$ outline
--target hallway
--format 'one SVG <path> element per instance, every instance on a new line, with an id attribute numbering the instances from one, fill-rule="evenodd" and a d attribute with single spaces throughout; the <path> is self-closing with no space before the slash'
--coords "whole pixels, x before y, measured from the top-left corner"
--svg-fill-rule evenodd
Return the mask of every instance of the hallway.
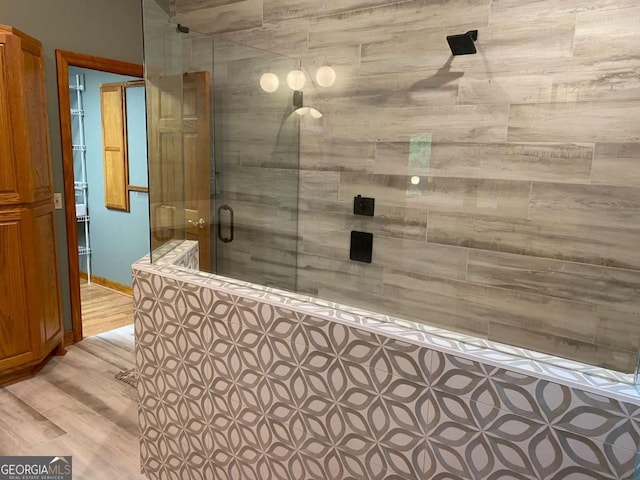
<path id="1" fill-rule="evenodd" d="M 80 289 L 82 308 L 82 314 L 83 336 L 88 337 L 128 325 L 133 324 L 133 310 L 132 297 L 120 292 L 94 284 L 88 284 L 85 280 L 81 280 Z"/>

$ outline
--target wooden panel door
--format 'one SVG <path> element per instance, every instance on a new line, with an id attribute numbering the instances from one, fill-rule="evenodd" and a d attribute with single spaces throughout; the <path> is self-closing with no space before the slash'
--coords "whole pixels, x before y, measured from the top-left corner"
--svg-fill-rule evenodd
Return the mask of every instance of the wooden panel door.
<path id="1" fill-rule="evenodd" d="M 28 254 L 30 259 L 26 261 L 28 267 L 27 271 L 32 277 L 27 289 L 28 298 L 38 300 L 29 302 L 31 321 L 37 321 L 40 330 L 38 346 L 44 354 L 51 351 L 58 342 L 63 334 L 61 321 L 62 317 L 58 279 L 58 269 L 56 253 L 55 220 L 55 211 L 52 202 L 45 202 L 28 210 L 30 218 L 30 241 Z"/>
<path id="2" fill-rule="evenodd" d="M 149 113 L 149 184 L 151 219 L 151 242 L 152 250 L 172 239 L 186 239 L 199 241 L 199 261 L 201 270 L 211 270 L 211 250 L 210 169 L 211 155 L 209 77 L 207 72 L 197 72 L 183 75 L 168 76 L 149 80 L 147 84 L 147 105 Z"/>
<path id="3" fill-rule="evenodd" d="M 122 83 L 115 84 L 103 84 L 100 88 L 102 128 L 105 206 L 110 209 L 129 211 L 129 196 L 127 187 L 129 182 L 128 173 L 128 160 L 126 128 L 126 109 L 124 87 Z"/>
<path id="4" fill-rule="evenodd" d="M 175 75 L 156 78 L 147 81 L 148 141 L 149 173 L 149 184 L 151 243 L 152 251 L 172 239 L 184 239 L 184 219 L 180 217 L 182 202 L 184 196 L 182 176 L 183 169 L 182 158 L 182 76 Z"/>
<path id="5" fill-rule="evenodd" d="M 40 42 L 23 34 L 21 38 L 22 56 L 22 81 L 25 103 L 25 121 L 29 131 L 28 135 L 29 159 L 33 184 L 33 202 L 51 198 L 53 194 L 53 187 L 52 170 L 50 158 L 49 129 L 45 88 L 44 59 Z"/>
<path id="6" fill-rule="evenodd" d="M 46 121 L 46 111 L 37 118 L 33 118 L 34 103 L 42 99 L 43 91 L 39 89 L 32 99 L 25 88 L 33 86 L 34 82 L 41 81 L 44 86 L 44 79 L 41 61 L 41 50 L 37 41 L 10 27 L 0 25 L 0 101 L 0 177 L 0 204 L 5 205 L 32 202 L 37 199 L 52 193 L 50 176 L 42 182 L 42 159 L 37 166 L 31 163 L 34 154 L 46 146 L 44 161 L 49 162 L 48 132 L 42 130 L 36 125 L 28 125 L 31 120 L 38 124 Z M 39 182 L 35 181 L 35 171 L 39 172 Z M 31 142 L 31 134 L 35 135 L 33 146 Z M 27 72 L 29 79 L 22 79 Z M 50 174 L 50 170 L 44 170 Z"/>
<path id="7" fill-rule="evenodd" d="M 25 283 L 25 267 L 23 259 L 25 240 L 25 227 L 26 223 L 23 209 L 0 209 L 0 372 L 28 362 L 33 359 L 30 325 L 28 314 L 24 287 Z"/>
<path id="8" fill-rule="evenodd" d="M 211 208 L 210 185 L 211 172 L 210 109 L 210 92 L 209 72 L 186 73 L 183 80 L 183 145 L 185 194 L 184 209 L 187 226 L 186 231 L 186 238 L 190 240 L 197 240 L 199 244 L 199 262 L 200 270 L 212 271 L 211 254 Z"/>
<path id="9" fill-rule="evenodd" d="M 12 137 L 12 121 L 9 82 L 5 75 L 0 75 L 0 136 L 0 158 L 3 159 L 0 163 L 0 203 L 20 202 L 20 196 L 18 176 L 19 172 L 18 158 L 13 155 L 14 141 Z M 13 42 L 13 48 L 18 49 L 19 47 L 17 39 L 9 35 L 4 34 L 0 31 L 0 72 L 4 72 L 8 70 L 8 65 L 12 60 L 10 53 L 12 47 L 11 43 Z"/>

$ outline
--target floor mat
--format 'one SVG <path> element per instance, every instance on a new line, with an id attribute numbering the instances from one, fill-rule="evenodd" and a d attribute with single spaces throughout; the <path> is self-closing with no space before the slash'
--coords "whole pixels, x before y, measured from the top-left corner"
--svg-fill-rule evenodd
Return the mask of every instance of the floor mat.
<path id="1" fill-rule="evenodd" d="M 116 380 L 120 381 L 134 388 L 137 388 L 139 377 L 137 370 L 134 368 L 130 369 L 121 371 L 115 375 Z"/>

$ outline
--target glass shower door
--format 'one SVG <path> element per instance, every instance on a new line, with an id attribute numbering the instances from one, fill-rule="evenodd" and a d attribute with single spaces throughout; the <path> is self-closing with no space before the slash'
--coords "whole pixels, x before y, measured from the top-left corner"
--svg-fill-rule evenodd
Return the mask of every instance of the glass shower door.
<path id="1" fill-rule="evenodd" d="M 299 132 L 299 117 L 293 104 L 294 91 L 287 84 L 287 76 L 300 68 L 299 62 L 293 59 L 198 33 L 175 24 L 155 0 L 144 0 L 145 72 L 147 98 L 150 205 L 152 256 L 154 262 L 186 239 L 198 241 L 199 269 L 250 282 L 292 290 L 296 289 Z"/>
<path id="2" fill-rule="evenodd" d="M 299 137 L 299 116 L 293 103 L 294 92 L 287 84 L 287 74 L 299 69 L 299 62 L 293 59 L 215 38 L 214 43 L 213 95 L 214 100 L 215 206 L 216 223 L 215 242 L 216 273 L 230 277 L 294 291 L 296 287 Z"/>
<path id="3" fill-rule="evenodd" d="M 145 0 L 144 32 L 145 36 L 145 70 L 148 128 L 149 183 L 152 257 L 153 261 L 185 240 L 198 241 L 199 265 L 203 271 L 212 271 L 212 198 L 210 177 L 212 172 L 211 133 L 211 99 L 212 41 L 209 37 L 178 27 L 154 0 Z M 199 53 L 195 62 L 191 53 L 197 46 Z"/>

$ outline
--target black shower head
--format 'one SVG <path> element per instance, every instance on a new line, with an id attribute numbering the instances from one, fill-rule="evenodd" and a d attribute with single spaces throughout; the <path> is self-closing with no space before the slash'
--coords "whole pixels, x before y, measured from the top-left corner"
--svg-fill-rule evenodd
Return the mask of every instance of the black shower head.
<path id="1" fill-rule="evenodd" d="M 477 51 L 474 43 L 477 39 L 478 35 L 478 30 L 473 30 L 462 34 L 447 36 L 446 38 L 452 53 L 454 56 L 461 55 L 475 54 Z"/>

